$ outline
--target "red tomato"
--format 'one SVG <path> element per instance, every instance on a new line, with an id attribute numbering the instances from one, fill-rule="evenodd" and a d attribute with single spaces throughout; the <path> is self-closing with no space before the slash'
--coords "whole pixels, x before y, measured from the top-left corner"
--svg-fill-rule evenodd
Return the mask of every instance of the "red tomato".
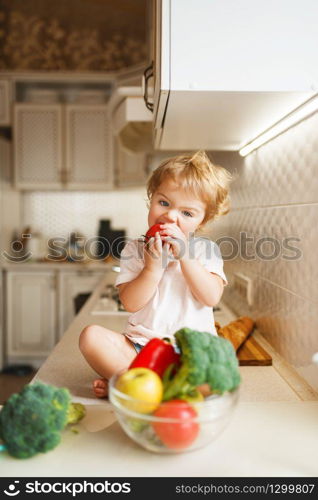
<path id="1" fill-rule="evenodd" d="M 148 230 L 145 236 L 145 240 L 146 242 L 151 238 L 155 236 L 156 232 L 160 232 L 160 228 L 161 224 L 156 224 L 152 226 L 148 229 Z"/>
<path id="2" fill-rule="evenodd" d="M 195 420 L 197 414 L 193 407 L 183 400 L 174 399 L 163 403 L 159 407 L 153 414 L 153 415 L 157 417 L 177 419 L 181 422 L 153 422 L 152 425 L 153 429 L 161 440 L 168 448 L 177 450 L 186 448 L 191 445 L 198 435 L 199 431 L 199 425 Z"/>

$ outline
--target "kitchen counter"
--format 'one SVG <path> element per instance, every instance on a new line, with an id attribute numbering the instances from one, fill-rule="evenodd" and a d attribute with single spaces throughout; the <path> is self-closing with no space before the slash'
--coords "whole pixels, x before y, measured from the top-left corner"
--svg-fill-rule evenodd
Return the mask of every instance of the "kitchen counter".
<path id="1" fill-rule="evenodd" d="M 115 259 L 111 259 L 106 261 L 96 260 L 90 260 L 79 262 L 57 261 L 47 261 L 41 260 L 33 261 L 31 260 L 23 262 L 10 262 L 6 261 L 1 264 L 1 269 L 9 271 L 42 271 L 55 270 L 76 271 L 107 270 L 112 268 L 112 266 L 119 265 L 119 260 Z"/>
<path id="2" fill-rule="evenodd" d="M 231 422 L 218 439 L 203 449 L 178 455 L 156 455 L 140 448 L 123 433 L 108 401 L 95 399 L 91 392 L 91 384 L 96 375 L 86 363 L 78 349 L 78 335 L 85 325 L 96 323 L 121 332 L 127 319 L 127 312 L 104 312 L 96 307 L 107 282 L 105 278 L 96 289 L 40 369 L 35 378 L 47 383 L 68 387 L 75 401 L 85 403 L 88 414 L 78 426 L 79 433 L 75 434 L 69 430 L 64 431 L 62 442 L 56 449 L 46 454 L 22 461 L 11 458 L 4 454 L 0 455 L 0 467 L 3 476 L 34 476 L 35 472 L 38 477 L 53 476 L 129 477 L 138 476 L 199 476 L 218 477 L 261 476 L 266 477 L 291 476 L 317 476 L 318 470 L 317 460 L 318 404 L 317 394 L 268 344 L 259 332 L 253 332 L 258 342 L 268 350 L 273 358 L 273 366 L 250 366 L 240 367 L 242 378 L 239 402 Z M 225 304 L 221 304 L 221 310 L 215 313 L 215 319 L 223 325 L 235 317 Z"/>

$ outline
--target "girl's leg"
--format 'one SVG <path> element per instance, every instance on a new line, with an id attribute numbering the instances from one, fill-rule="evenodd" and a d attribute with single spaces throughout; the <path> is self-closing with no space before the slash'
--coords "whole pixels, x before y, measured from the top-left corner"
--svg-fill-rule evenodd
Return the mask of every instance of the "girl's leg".
<path id="1" fill-rule="evenodd" d="M 124 335 L 105 328 L 98 325 L 89 325 L 81 332 L 79 340 L 79 346 L 83 355 L 89 364 L 98 374 L 102 376 L 102 379 L 95 380 L 93 387 L 94 392 L 97 397 L 105 397 L 108 392 L 108 387 L 107 380 L 115 373 L 128 367 L 136 355 L 136 351 L 132 343 Z"/>

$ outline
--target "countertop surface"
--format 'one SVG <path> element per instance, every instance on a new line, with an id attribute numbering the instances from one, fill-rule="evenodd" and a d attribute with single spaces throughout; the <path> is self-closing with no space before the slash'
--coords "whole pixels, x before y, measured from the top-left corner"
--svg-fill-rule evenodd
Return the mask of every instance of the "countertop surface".
<path id="1" fill-rule="evenodd" d="M 1 475 L 10 477 L 81 476 L 101 477 L 168 476 L 248 477 L 253 476 L 271 477 L 288 476 L 317 476 L 318 470 L 317 458 L 318 402 L 317 393 L 278 355 L 258 332 L 254 333 L 259 343 L 269 351 L 273 358 L 273 366 L 250 366 L 240 367 L 242 378 L 239 402 L 229 425 L 216 440 L 200 450 L 174 455 L 158 455 L 144 450 L 128 438 L 121 429 L 108 401 L 93 398 L 91 384 L 96 375 L 83 358 L 78 348 L 79 333 L 85 325 L 97 323 L 122 332 L 127 319 L 127 313 L 103 312 L 97 305 L 107 282 L 106 277 L 101 282 L 36 375 L 36 379 L 59 386 L 67 387 L 71 392 L 74 401 L 80 401 L 86 405 L 87 415 L 78 426 L 78 435 L 69 430 L 64 430 L 61 443 L 54 451 L 25 460 L 13 459 L 5 453 L 0 454 Z M 224 325 L 235 317 L 225 304 L 221 304 L 221 310 L 215 313 L 215 319 Z"/>
<path id="2" fill-rule="evenodd" d="M 1 268 L 6 271 L 27 272 L 59 270 L 70 271 L 99 271 L 108 270 L 119 264 L 119 260 L 114 259 L 110 259 L 105 261 L 99 260 L 90 260 L 74 262 L 64 261 L 42 260 L 29 260 L 22 262 L 12 262 L 6 261 L 1 263 Z"/>
<path id="3" fill-rule="evenodd" d="M 137 445 L 124 434 L 112 413 L 101 405 L 88 405 L 88 412 L 82 424 L 78 426 L 79 433 L 75 434 L 69 430 L 64 431 L 62 442 L 55 450 L 26 460 L 19 460 L 3 455 L 0 459 L 1 475 L 11 477 L 49 477 L 53 476 L 96 477 L 132 477 L 136 476 L 183 477 L 193 476 L 200 477 L 248 477 L 252 476 L 279 477 L 317 476 L 317 459 L 318 401 L 295 402 L 297 401 L 277 402 L 241 402 L 236 409 L 233 419 L 221 435 L 207 447 L 188 453 L 173 455 L 160 455 L 148 452 Z"/>

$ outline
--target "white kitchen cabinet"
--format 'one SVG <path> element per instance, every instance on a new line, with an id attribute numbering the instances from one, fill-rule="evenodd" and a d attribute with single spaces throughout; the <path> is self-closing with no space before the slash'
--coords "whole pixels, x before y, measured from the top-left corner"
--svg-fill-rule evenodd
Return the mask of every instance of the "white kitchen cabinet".
<path id="1" fill-rule="evenodd" d="M 10 114 L 11 105 L 10 107 L 11 101 L 11 82 L 7 80 L 4 80 L 0 79 L 0 126 L 9 126 L 11 123 L 11 112 Z"/>
<path id="2" fill-rule="evenodd" d="M 74 299 L 78 294 L 91 293 L 97 285 L 104 275 L 109 274 L 109 283 L 113 283 L 116 277 L 115 273 L 111 271 L 103 272 L 105 271 L 81 270 L 80 271 L 70 272 L 65 272 L 61 271 L 59 277 L 59 337 L 61 338 L 65 332 L 75 316 L 75 312 Z"/>
<path id="3" fill-rule="evenodd" d="M 6 330 L 6 353 L 7 361 L 12 362 L 31 360 L 44 360 L 50 352 L 55 344 L 57 336 L 56 326 L 56 275 L 54 271 L 36 272 L 11 271 L 7 272 L 6 283 L 6 301 L 7 307 Z"/>
<path id="4" fill-rule="evenodd" d="M 93 189 L 111 189 L 113 181 L 109 115 L 107 105 L 77 105 L 17 103 L 14 110 L 14 139 L 15 183 L 18 188 L 25 189 L 78 189 L 82 190 Z"/>
<path id="5" fill-rule="evenodd" d="M 316 0 L 304 0 L 300 2 L 293 0 L 269 0 L 263 5 L 253 0 L 201 0 L 198 4 L 197 0 L 162 0 L 156 3 L 161 5 L 161 19 L 157 35 L 161 37 L 160 59 L 156 63 L 161 65 L 161 76 L 163 87 L 182 90 L 264 91 L 311 90 L 318 82 L 318 68 L 312 64 L 316 58 L 317 44 L 317 24 L 318 6 Z"/>
<path id="6" fill-rule="evenodd" d="M 69 189 L 89 189 L 108 189 L 112 187 L 113 183 L 113 173 L 111 157 L 111 133 L 107 105 L 90 106 L 86 105 L 68 105 L 65 107 L 66 119 L 66 167 L 67 177 L 66 182 Z"/>
<path id="7" fill-rule="evenodd" d="M 13 138 L 14 146 L 15 183 L 18 188 L 29 189 L 57 189 L 61 187 L 61 182 L 63 174 L 62 139 L 62 107 L 58 104 L 45 105 L 33 104 L 16 104 L 14 110 L 14 134 Z"/>
<path id="8" fill-rule="evenodd" d="M 270 0 L 265 3 L 245 0 L 157 0 L 155 4 L 154 83 L 154 106 L 155 148 L 164 150 L 171 149 L 193 149 L 236 150 L 244 143 L 263 131 L 303 102 L 318 90 L 318 66 L 312 62 L 317 58 L 318 33 L 317 28 L 318 4 L 316 0 L 293 1 L 287 0 Z"/>
<path id="9" fill-rule="evenodd" d="M 27 271 L 5 270 L 4 275 L 5 305 L 5 327 L 2 332 L 5 338 L 4 359 L 6 364 L 15 363 L 29 363 L 37 367 L 43 363 L 55 345 L 65 332 L 75 316 L 74 298 L 80 293 L 92 293 L 103 277 L 107 277 L 107 283 L 114 284 L 117 274 L 110 269 L 104 270 L 95 269 L 87 270 L 66 270 L 60 269 L 43 271 L 40 264 L 36 269 Z"/>
<path id="10" fill-rule="evenodd" d="M 136 153 L 123 148 L 118 138 L 115 138 L 115 182 L 118 187 L 127 187 L 144 185 L 148 175 L 147 166 L 147 155 L 144 153 Z"/>

